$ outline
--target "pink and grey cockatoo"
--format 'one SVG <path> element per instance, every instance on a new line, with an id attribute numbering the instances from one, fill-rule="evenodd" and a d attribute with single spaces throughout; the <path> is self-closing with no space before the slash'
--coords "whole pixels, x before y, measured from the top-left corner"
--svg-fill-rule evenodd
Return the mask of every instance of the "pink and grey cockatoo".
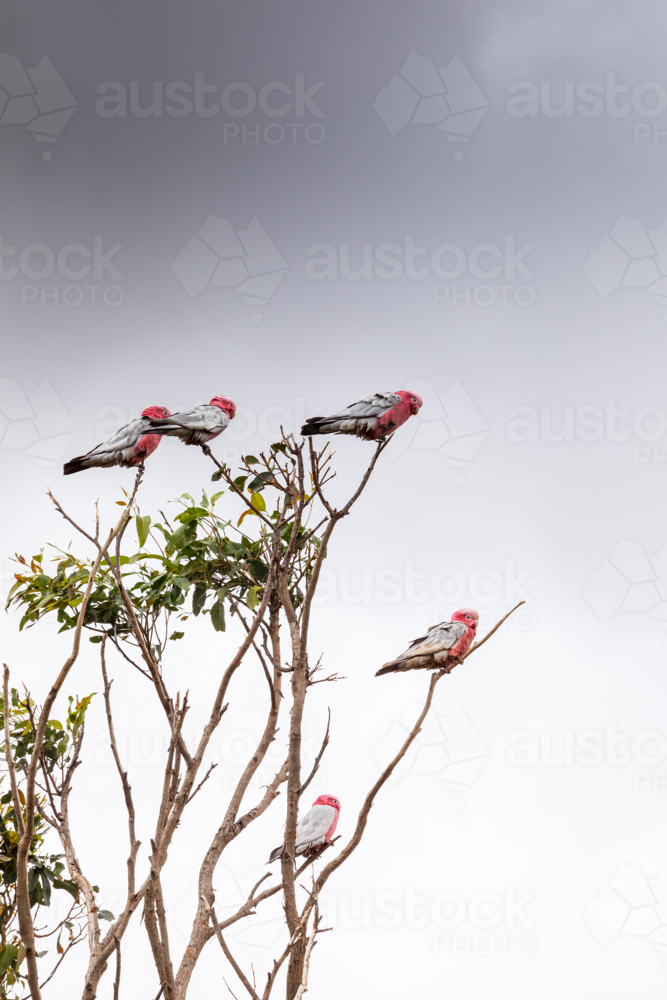
<path id="1" fill-rule="evenodd" d="M 387 392 L 370 395 L 331 416 L 310 418 L 302 427 L 301 432 L 303 436 L 334 433 L 355 435 L 366 440 L 380 440 L 390 435 L 422 407 L 422 398 L 415 393 L 402 390 L 395 392 Z"/>
<path id="2" fill-rule="evenodd" d="M 216 396 L 207 404 L 173 414 L 167 419 L 157 419 L 152 421 L 149 433 L 177 437 L 187 445 L 203 445 L 216 437 L 226 429 L 236 412 L 236 406 L 232 400 L 223 396 Z"/>
<path id="3" fill-rule="evenodd" d="M 143 410 L 141 416 L 120 428 L 113 436 L 84 455 L 76 457 L 65 464 L 63 468 L 64 476 L 95 467 L 109 467 L 113 466 L 134 467 L 141 465 L 147 457 L 153 453 L 160 443 L 160 439 L 150 428 L 152 419 L 170 417 L 170 412 L 168 408 L 160 406 L 151 406 Z"/>
<path id="4" fill-rule="evenodd" d="M 336 828 L 341 807 L 338 799 L 328 794 L 322 794 L 313 802 L 313 806 L 298 823 L 296 831 L 296 846 L 295 855 L 307 855 L 315 852 L 325 843 L 330 843 Z M 284 844 L 272 851 L 268 864 L 282 857 Z"/>
<path id="5" fill-rule="evenodd" d="M 475 609 L 463 608 L 453 612 L 451 621 L 440 623 L 430 628 L 426 634 L 412 641 L 409 647 L 399 657 L 386 663 L 377 671 L 376 676 L 389 673 L 417 669 L 452 669 L 469 650 L 475 638 L 479 615 Z"/>

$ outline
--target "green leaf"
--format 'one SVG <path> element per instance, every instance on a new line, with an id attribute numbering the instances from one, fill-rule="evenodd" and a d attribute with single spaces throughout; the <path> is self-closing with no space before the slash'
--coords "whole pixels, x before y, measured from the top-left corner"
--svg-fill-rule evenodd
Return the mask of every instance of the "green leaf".
<path id="1" fill-rule="evenodd" d="M 221 631 L 225 631 L 225 623 L 224 606 L 221 600 L 217 600 L 212 606 L 210 614 L 211 614 L 211 619 L 214 629 L 219 632 Z"/>
<path id="2" fill-rule="evenodd" d="M 190 582 L 186 577 L 178 576 L 180 577 L 175 577 L 173 582 L 182 590 L 187 591 L 190 586 Z"/>
<path id="3" fill-rule="evenodd" d="M 216 493 L 211 497 L 210 502 L 211 507 L 213 507 L 218 499 L 224 494 L 224 491 L 220 491 Z"/>
<path id="4" fill-rule="evenodd" d="M 258 595 L 259 587 L 253 587 L 248 590 L 247 597 L 247 603 L 250 610 L 254 610 L 258 603 Z"/>
<path id="5" fill-rule="evenodd" d="M 264 499 L 260 493 L 253 493 L 252 497 L 250 502 L 255 510 L 262 512 L 266 511 L 266 504 Z"/>
<path id="6" fill-rule="evenodd" d="M 97 636 L 90 637 L 89 640 L 92 643 L 100 643 L 102 642 L 104 637 L 100 635 L 95 635 Z"/>
<path id="7" fill-rule="evenodd" d="M 181 524 L 173 533 L 170 537 L 168 544 L 170 550 L 176 549 L 182 547 L 186 542 L 185 535 L 189 525 Z"/>
<path id="8" fill-rule="evenodd" d="M 143 548 L 148 537 L 151 521 L 151 517 L 148 515 L 143 516 L 137 515 L 135 519 L 137 532 L 140 548 Z"/>
<path id="9" fill-rule="evenodd" d="M 112 912 L 108 910 L 104 909 L 100 909 L 98 912 L 98 917 L 106 921 L 112 922 L 115 918 Z"/>
<path id="10" fill-rule="evenodd" d="M 221 470 L 219 470 L 214 473 L 213 473 L 211 477 L 211 481 L 216 482 L 217 482 L 221 479 L 222 475 L 222 474 Z"/>
<path id="11" fill-rule="evenodd" d="M 259 460 L 254 456 L 252 455 L 246 455 L 248 456 L 244 456 L 244 460 L 247 465 L 253 464 L 257 464 Z"/>
<path id="12" fill-rule="evenodd" d="M 54 888 L 65 890 L 71 894 L 76 901 L 78 898 L 79 890 L 75 883 L 69 880 L 64 880 L 54 879 L 53 884 Z"/>
<path id="13" fill-rule="evenodd" d="M 184 632 L 174 631 L 169 637 L 170 640 L 177 640 L 183 638 L 185 633 Z"/>
<path id="14" fill-rule="evenodd" d="M 197 583 L 193 593 L 193 598 L 192 609 L 195 616 L 199 615 L 206 601 L 207 591 L 205 584 Z"/>
<path id="15" fill-rule="evenodd" d="M 234 484 L 239 490 L 243 490 L 245 485 L 246 480 L 249 478 L 246 474 L 238 477 L 234 480 Z"/>
<path id="16" fill-rule="evenodd" d="M 16 946 L 11 944 L 6 944 L 0 953 L 0 975 L 4 975 L 11 963 L 18 956 L 18 950 Z"/>
<path id="17" fill-rule="evenodd" d="M 51 898 L 51 885 L 47 876 L 44 872 L 41 876 L 41 880 L 43 895 L 43 905 L 50 906 Z"/>

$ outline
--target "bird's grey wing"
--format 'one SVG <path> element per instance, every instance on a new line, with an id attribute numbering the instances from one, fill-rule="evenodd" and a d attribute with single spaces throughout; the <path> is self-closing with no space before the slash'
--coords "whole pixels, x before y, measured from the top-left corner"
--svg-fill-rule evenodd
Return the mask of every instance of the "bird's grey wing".
<path id="1" fill-rule="evenodd" d="M 401 397 L 392 392 L 387 392 L 383 393 L 376 393 L 365 397 L 347 407 L 329 419 L 359 418 L 358 419 L 377 417 L 397 404 L 401 402 Z"/>
<path id="2" fill-rule="evenodd" d="M 316 805 L 298 822 L 296 834 L 296 846 L 305 845 L 324 838 L 335 818 L 335 810 L 332 806 L 324 805 Z"/>
<path id="3" fill-rule="evenodd" d="M 467 631 L 466 626 L 461 622 L 447 622 L 435 627 L 424 635 L 412 641 L 411 645 L 396 659 L 434 654 L 454 647 Z"/>
<path id="4" fill-rule="evenodd" d="M 168 418 L 153 420 L 150 425 L 154 428 L 163 428 L 167 430 L 171 428 L 181 428 L 191 430 L 200 430 L 204 431 L 217 428 L 223 423 L 227 415 L 219 407 L 205 406 L 195 407 L 189 410 L 179 412 Z"/>
<path id="5" fill-rule="evenodd" d="M 134 446 L 142 435 L 148 429 L 149 422 L 146 418 L 140 417 L 130 422 L 122 427 L 113 435 L 108 439 L 89 451 L 84 457 L 92 456 L 98 454 L 112 452 L 119 452 Z"/>

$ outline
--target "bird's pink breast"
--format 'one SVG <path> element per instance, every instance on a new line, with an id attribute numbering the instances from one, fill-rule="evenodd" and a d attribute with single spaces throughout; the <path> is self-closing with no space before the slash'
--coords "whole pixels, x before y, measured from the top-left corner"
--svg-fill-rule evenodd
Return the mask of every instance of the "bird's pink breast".
<path id="1" fill-rule="evenodd" d="M 141 437 L 135 446 L 134 450 L 135 456 L 135 460 L 134 464 L 140 464 L 143 460 L 154 452 L 158 446 L 161 440 L 161 435 L 148 434 Z"/>
<path id="2" fill-rule="evenodd" d="M 410 415 L 409 405 L 406 402 L 402 401 L 384 413 L 379 416 L 376 421 L 373 437 L 381 436 L 388 425 L 393 425 L 393 428 L 397 428 L 407 421 Z"/>
<path id="3" fill-rule="evenodd" d="M 466 632 L 452 649 L 449 654 L 455 656 L 461 656 L 467 653 L 474 639 L 476 634 L 475 630 L 466 626 Z"/>
<path id="4" fill-rule="evenodd" d="M 325 836 L 326 841 L 330 841 L 336 829 L 339 816 L 339 811 L 335 809 L 335 816 L 331 826 Z"/>

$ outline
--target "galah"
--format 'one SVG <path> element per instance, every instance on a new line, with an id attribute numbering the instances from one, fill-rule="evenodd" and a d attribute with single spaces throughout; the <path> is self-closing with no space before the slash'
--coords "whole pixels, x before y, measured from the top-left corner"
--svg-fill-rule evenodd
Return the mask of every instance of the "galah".
<path id="1" fill-rule="evenodd" d="M 301 432 L 303 436 L 334 433 L 355 435 L 366 440 L 380 440 L 388 436 L 419 411 L 422 405 L 422 398 L 415 393 L 401 390 L 396 392 L 386 392 L 370 395 L 330 416 L 310 418 L 302 427 Z"/>
<path id="2" fill-rule="evenodd" d="M 302 818 L 298 823 L 296 831 L 296 846 L 295 855 L 307 855 L 313 853 L 325 843 L 330 843 L 337 825 L 341 806 L 337 798 L 328 794 L 322 794 L 313 802 L 313 806 Z M 272 851 L 268 863 L 275 861 L 281 857 L 285 846 L 281 845 Z"/>
<path id="3" fill-rule="evenodd" d="M 443 622 L 431 627 L 426 634 L 412 641 L 409 647 L 399 657 L 386 663 L 377 671 L 376 676 L 389 673 L 423 668 L 430 669 L 452 669 L 468 651 L 475 637 L 479 616 L 475 609 L 463 608 L 453 612 L 451 621 Z"/>
<path id="4" fill-rule="evenodd" d="M 226 429 L 236 412 L 236 406 L 232 400 L 224 396 L 215 396 L 209 404 L 201 405 L 174 414 L 167 419 L 154 419 L 148 433 L 177 437 L 187 445 L 202 445 L 216 437 Z"/>
<path id="5" fill-rule="evenodd" d="M 160 438 L 150 429 L 153 418 L 163 418 L 171 416 L 169 409 L 161 406 L 150 406 L 143 410 L 141 416 L 120 428 L 113 436 L 84 455 L 76 457 L 65 464 L 63 468 L 64 475 L 68 475 L 94 467 L 110 467 L 114 466 L 133 467 L 141 465 L 147 457 L 153 453 L 160 443 Z"/>

